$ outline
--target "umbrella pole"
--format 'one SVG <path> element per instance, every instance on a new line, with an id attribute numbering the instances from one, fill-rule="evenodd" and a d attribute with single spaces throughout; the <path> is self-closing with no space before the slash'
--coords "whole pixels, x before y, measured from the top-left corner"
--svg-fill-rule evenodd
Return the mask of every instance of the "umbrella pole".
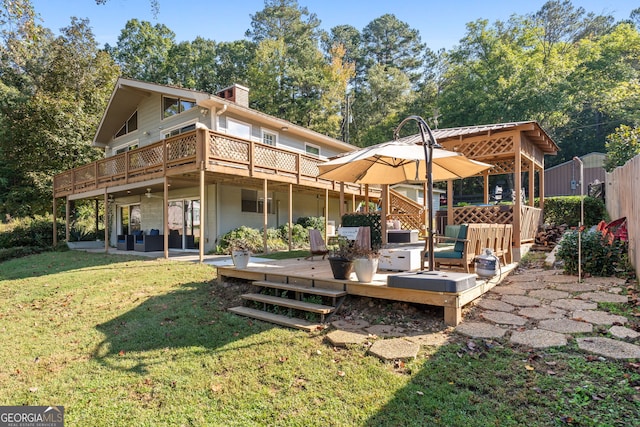
<path id="1" fill-rule="evenodd" d="M 434 250 L 433 227 L 432 215 L 433 209 L 433 191 L 432 168 L 433 170 L 432 159 L 434 145 L 439 147 L 426 121 L 420 116 L 414 115 L 406 118 L 400 123 L 394 132 L 394 138 L 398 140 L 400 130 L 405 123 L 410 120 L 414 120 L 418 122 L 424 150 L 426 165 L 426 179 L 428 184 L 427 217 L 427 233 L 428 243 L 427 241 L 429 271 L 434 271 Z M 429 134 L 429 139 L 426 138 L 425 131 Z"/>

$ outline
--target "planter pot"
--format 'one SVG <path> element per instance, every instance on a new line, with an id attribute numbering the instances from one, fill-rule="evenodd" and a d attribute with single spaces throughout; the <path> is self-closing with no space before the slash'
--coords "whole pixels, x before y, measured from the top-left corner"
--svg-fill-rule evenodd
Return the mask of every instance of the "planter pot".
<path id="1" fill-rule="evenodd" d="M 375 274 L 378 268 L 379 258 L 358 258 L 354 260 L 354 268 L 358 281 L 368 283 L 372 281 Z"/>
<path id="2" fill-rule="evenodd" d="M 353 265 L 353 261 L 341 258 L 329 258 L 330 265 L 332 270 L 333 276 L 336 279 L 348 279 L 352 271 Z"/>
<path id="3" fill-rule="evenodd" d="M 232 251 L 232 259 L 234 266 L 238 269 L 242 269 L 246 268 L 249 262 L 251 253 L 248 251 L 239 250 L 235 251 Z"/>

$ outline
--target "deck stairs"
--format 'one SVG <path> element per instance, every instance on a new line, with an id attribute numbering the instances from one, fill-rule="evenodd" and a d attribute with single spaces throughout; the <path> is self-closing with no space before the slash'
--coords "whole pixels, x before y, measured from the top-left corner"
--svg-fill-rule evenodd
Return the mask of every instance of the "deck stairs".
<path id="1" fill-rule="evenodd" d="M 257 288 L 255 293 L 248 293 L 241 295 L 244 302 L 243 306 L 229 308 L 230 312 L 240 315 L 288 327 L 304 330 L 309 332 L 324 328 L 323 326 L 340 307 L 348 292 L 344 291 L 268 281 L 255 281 L 251 284 Z"/>

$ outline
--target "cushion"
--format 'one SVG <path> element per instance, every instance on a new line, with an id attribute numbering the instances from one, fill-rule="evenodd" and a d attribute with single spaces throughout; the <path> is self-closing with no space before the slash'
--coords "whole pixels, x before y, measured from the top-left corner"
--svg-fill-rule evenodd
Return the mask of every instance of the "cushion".
<path id="1" fill-rule="evenodd" d="M 460 227 L 458 235 L 458 239 L 462 239 L 461 240 L 457 241 L 454 246 L 454 251 L 462 253 L 464 249 L 465 242 L 462 240 L 466 239 L 467 235 L 467 229 L 468 225 L 463 223 Z"/>
<path id="2" fill-rule="evenodd" d="M 143 235 L 143 231 L 141 230 L 137 230 L 133 232 L 133 235 L 136 236 L 141 236 Z"/>
<path id="3" fill-rule="evenodd" d="M 159 235 L 159 229 L 151 229 L 149 235 L 154 236 L 155 236 Z"/>
<path id="4" fill-rule="evenodd" d="M 438 252 L 434 252 L 435 258 L 456 259 L 461 259 L 462 257 L 462 251 L 436 251 Z"/>

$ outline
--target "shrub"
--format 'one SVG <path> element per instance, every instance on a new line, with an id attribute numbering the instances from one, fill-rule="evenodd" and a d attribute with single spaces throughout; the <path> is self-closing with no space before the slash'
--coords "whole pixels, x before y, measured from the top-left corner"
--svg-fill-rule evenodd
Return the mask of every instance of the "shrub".
<path id="1" fill-rule="evenodd" d="M 323 235 L 325 231 L 325 217 L 299 217 L 295 223 L 300 225 L 304 228 L 307 229 L 311 228 L 319 230 Z"/>
<path id="2" fill-rule="evenodd" d="M 0 248 L 29 247 L 36 247 L 47 248 L 53 246 L 53 218 L 51 214 L 47 216 L 37 216 L 33 218 L 28 217 L 14 220 L 0 233 Z M 64 240 L 64 225 L 59 224 L 58 229 L 58 241 Z"/>
<path id="3" fill-rule="evenodd" d="M 608 239 L 606 239 L 600 231 L 583 231 L 581 238 L 581 266 L 583 274 L 588 275 L 605 277 L 625 275 L 629 269 L 627 253 L 627 243 L 616 240 L 610 244 Z M 577 230 L 572 230 L 565 233 L 558 246 L 557 257 L 563 261 L 564 265 L 564 272 L 570 274 L 578 274 L 578 234 Z"/>
<path id="4" fill-rule="evenodd" d="M 12 247 L 10 248 L 0 248 L 0 263 L 11 259 L 23 257 L 43 252 L 47 249 L 40 247 Z"/>
<path id="5" fill-rule="evenodd" d="M 305 247 L 309 246 L 309 234 L 307 228 L 300 224 L 294 224 L 292 227 L 292 246 L 296 248 Z M 288 225 L 286 224 L 278 227 L 279 237 L 284 243 L 288 247 Z"/>
<path id="6" fill-rule="evenodd" d="M 244 226 L 240 227 L 230 231 L 221 237 L 216 252 L 222 254 L 230 254 L 231 248 L 231 243 L 236 240 L 244 240 L 244 241 L 251 252 L 255 253 L 262 252 L 263 248 L 263 239 L 262 232 L 256 229 L 251 228 Z"/>
<path id="7" fill-rule="evenodd" d="M 581 207 L 581 196 L 564 196 L 562 197 L 551 197 L 545 199 L 544 212 L 544 222 L 548 224 L 566 224 L 570 226 L 578 226 L 580 221 Z M 602 220 L 607 218 L 606 208 L 602 200 L 590 197 L 585 197 L 584 202 L 584 225 L 588 227 L 596 225 Z"/>

